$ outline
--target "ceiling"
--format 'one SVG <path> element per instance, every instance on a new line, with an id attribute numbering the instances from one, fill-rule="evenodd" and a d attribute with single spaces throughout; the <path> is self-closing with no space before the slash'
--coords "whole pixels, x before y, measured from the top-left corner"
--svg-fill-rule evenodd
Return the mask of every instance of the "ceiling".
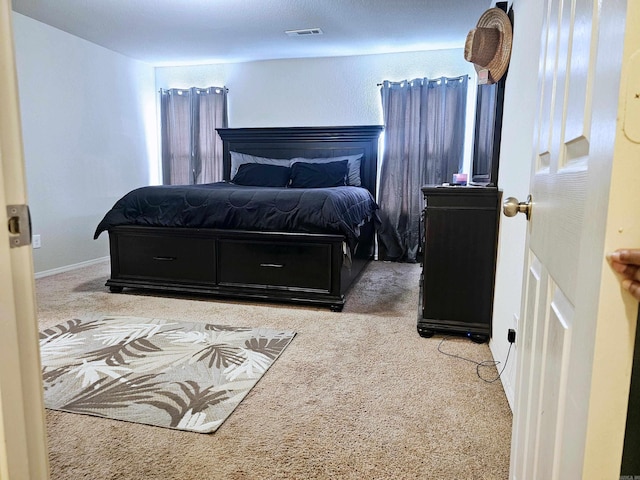
<path id="1" fill-rule="evenodd" d="M 241 62 L 272 59 L 374 54 L 463 47 L 467 32 L 474 27 L 481 14 L 492 5 L 491 0 L 11 0 L 14 11 L 119 53 L 157 66 Z M 285 30 L 321 28 L 323 35 L 287 36 Z"/>

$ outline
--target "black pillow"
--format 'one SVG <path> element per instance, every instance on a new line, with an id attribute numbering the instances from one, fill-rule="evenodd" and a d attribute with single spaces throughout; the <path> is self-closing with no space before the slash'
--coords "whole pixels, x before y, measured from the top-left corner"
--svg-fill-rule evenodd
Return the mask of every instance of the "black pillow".
<path id="1" fill-rule="evenodd" d="M 291 168 L 291 180 L 290 187 L 295 188 L 320 188 L 342 186 L 346 185 L 346 179 L 348 171 L 348 160 L 324 163 L 316 163 L 294 162 Z"/>
<path id="2" fill-rule="evenodd" d="M 249 186 L 278 187 L 285 187 L 289 182 L 291 170 L 289 167 L 279 166 L 266 164 L 250 163 L 240 165 L 236 174 L 231 182 L 238 185 Z"/>

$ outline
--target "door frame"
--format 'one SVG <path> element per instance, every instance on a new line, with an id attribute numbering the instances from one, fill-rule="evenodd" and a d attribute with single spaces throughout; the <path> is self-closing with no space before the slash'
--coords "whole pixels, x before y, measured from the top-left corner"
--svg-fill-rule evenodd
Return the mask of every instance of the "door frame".
<path id="1" fill-rule="evenodd" d="M 37 315 L 32 253 L 30 244 L 11 248 L 9 230 L 4 230 L 0 244 L 0 323 L 3 329 L 0 338 L 0 477 L 4 480 L 35 479 L 49 479 L 49 474 L 38 336 Z M 17 80 L 14 54 L 11 0 L 0 0 L 0 100 L 0 211 L 7 212 L 6 205 L 27 205 L 24 159 L 20 127 Z M 23 222 L 20 226 L 21 231 L 28 227 Z"/>
<path id="2" fill-rule="evenodd" d="M 585 439 L 583 472 L 587 478 L 607 478 L 612 473 L 619 475 L 623 448 L 638 315 L 638 301 L 621 288 L 619 280 L 604 258 L 605 253 L 621 248 L 640 248 L 640 214 L 629 207 L 640 205 L 640 195 L 638 188 L 640 181 L 640 142 L 634 142 L 625 133 L 625 125 L 640 116 L 640 99 L 628 94 L 632 91 L 640 94 L 640 53 L 640 1 L 626 0 L 626 27 L 621 55 L 600 55 L 597 68 L 615 70 L 610 62 L 621 61 L 620 83 L 613 106 L 617 120 L 612 162 L 608 160 L 610 152 L 599 152 L 600 157 L 594 166 L 604 175 L 610 175 L 609 198 L 595 199 L 593 207 L 598 208 L 600 202 L 607 202 L 606 224 L 599 235 L 603 243 L 603 256 L 589 259 L 602 273 L 599 289 L 593 295 L 597 318 L 591 380 L 592 388 L 587 416 L 598 419 L 589 423 Z M 620 17 L 603 15 L 599 35 L 605 37 L 621 27 Z M 598 132 L 602 127 L 594 117 L 592 132 Z"/>

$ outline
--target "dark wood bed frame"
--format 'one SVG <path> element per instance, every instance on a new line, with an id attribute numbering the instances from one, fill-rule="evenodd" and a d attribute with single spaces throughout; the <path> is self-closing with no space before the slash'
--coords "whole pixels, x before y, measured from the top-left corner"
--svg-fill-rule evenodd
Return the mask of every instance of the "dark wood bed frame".
<path id="1" fill-rule="evenodd" d="M 346 259 L 343 251 L 344 235 L 318 234 L 130 226 L 120 226 L 109 229 L 111 276 L 106 283 L 112 292 L 121 292 L 124 287 L 179 293 L 203 294 L 234 298 L 301 303 L 324 306 L 340 312 L 345 302 L 345 293 L 373 257 L 375 230 L 370 222 L 362 227 L 360 240 L 350 259 Z M 341 126 L 334 127 L 257 128 L 217 129 L 223 141 L 223 160 L 224 178 L 228 180 L 231 168 L 230 151 L 271 158 L 316 157 L 330 157 L 363 153 L 361 168 L 362 185 L 376 197 L 378 139 L 382 126 Z"/>

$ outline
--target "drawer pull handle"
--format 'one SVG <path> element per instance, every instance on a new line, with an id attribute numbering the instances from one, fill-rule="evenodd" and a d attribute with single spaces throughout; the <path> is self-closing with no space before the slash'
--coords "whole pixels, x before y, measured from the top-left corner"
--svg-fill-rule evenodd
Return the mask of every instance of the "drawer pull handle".
<path id="1" fill-rule="evenodd" d="M 263 263 L 262 264 L 261 262 L 260 267 L 273 268 L 283 268 L 284 264 Z"/>
<path id="2" fill-rule="evenodd" d="M 153 258 L 154 260 L 163 261 L 173 261 L 177 259 L 176 257 L 162 256 L 154 256 Z"/>

